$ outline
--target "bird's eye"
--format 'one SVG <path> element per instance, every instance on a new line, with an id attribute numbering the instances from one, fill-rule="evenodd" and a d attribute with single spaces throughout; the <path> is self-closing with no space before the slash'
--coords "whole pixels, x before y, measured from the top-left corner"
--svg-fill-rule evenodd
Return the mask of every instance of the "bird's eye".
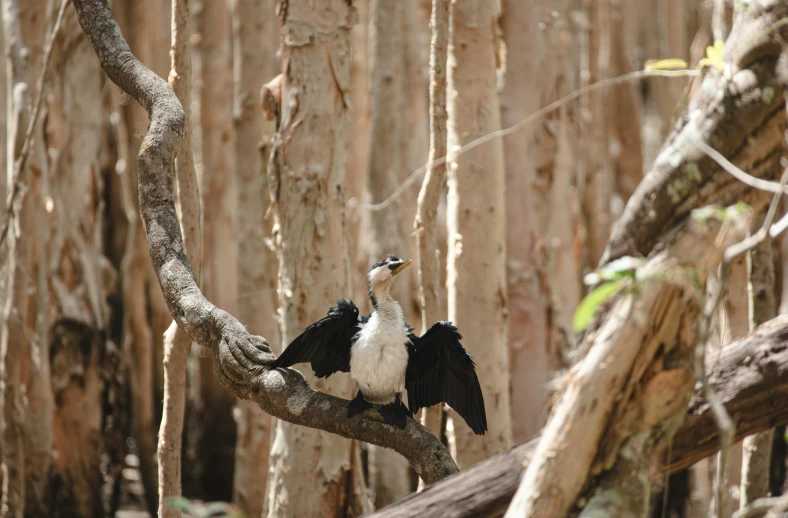
<path id="1" fill-rule="evenodd" d="M 388 265 L 389 270 L 395 270 L 399 265 L 397 263 L 393 263 Z"/>

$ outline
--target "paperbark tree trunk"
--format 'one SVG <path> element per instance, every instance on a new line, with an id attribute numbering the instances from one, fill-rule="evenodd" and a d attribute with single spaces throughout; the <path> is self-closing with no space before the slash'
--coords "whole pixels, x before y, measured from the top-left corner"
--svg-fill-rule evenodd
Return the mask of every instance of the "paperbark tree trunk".
<path id="1" fill-rule="evenodd" d="M 544 407 L 550 375 L 548 356 L 549 323 L 547 323 L 549 303 L 546 293 L 549 288 L 543 265 L 542 238 L 536 213 L 534 186 L 539 159 L 538 126 L 534 125 L 503 139 L 506 170 L 507 244 L 507 271 L 513 440 L 519 443 L 536 434 L 542 427 L 545 416 Z M 501 98 L 501 118 L 505 128 L 513 125 L 539 109 L 547 86 L 542 73 L 546 64 L 545 39 L 534 20 L 543 8 L 537 1 L 524 5 L 514 0 L 505 0 L 503 4 L 502 27 L 507 49 L 507 61 L 519 64 L 507 70 Z"/>
<path id="2" fill-rule="evenodd" d="M 347 153 L 345 190 L 347 202 L 347 228 L 349 256 L 351 263 L 351 273 L 350 280 L 353 299 L 361 311 L 367 313 L 369 309 L 367 284 L 364 277 L 369 270 L 368 245 L 369 212 L 362 203 L 368 200 L 367 177 L 369 146 L 370 104 L 370 2 L 356 2 L 357 20 L 351 32 L 352 48 L 350 102 L 349 112 L 350 120 L 348 133 L 354 136 L 345 140 Z"/>
<path id="3" fill-rule="evenodd" d="M 107 341 L 110 312 L 105 298 L 116 273 L 104 255 L 105 228 L 104 213 L 104 180 L 101 174 L 104 140 L 96 137 L 103 131 L 105 114 L 100 101 L 104 84 L 103 74 L 96 62 L 88 39 L 81 34 L 74 10 L 67 6 L 61 35 L 53 53 L 52 74 L 46 105 L 45 144 L 51 155 L 47 175 L 49 224 L 52 232 L 47 244 L 49 288 L 52 295 L 49 311 L 51 379 L 55 408 L 52 436 L 53 472 L 48 475 L 54 481 L 52 494 L 43 497 L 54 516 L 97 516 L 104 514 L 101 465 L 104 449 L 103 438 L 106 359 L 111 355 Z"/>
<path id="4" fill-rule="evenodd" d="M 140 130 L 146 127 L 146 114 L 141 107 L 133 103 L 126 103 L 122 110 L 126 141 L 120 146 L 128 149 L 128 153 L 121 169 L 121 205 L 128 224 L 120 268 L 121 293 L 123 312 L 122 346 L 124 359 L 128 364 L 132 421 L 132 434 L 136 444 L 141 478 L 147 509 L 152 514 L 157 512 L 158 478 L 156 456 L 156 405 L 154 397 L 157 368 L 157 345 L 161 343 L 149 317 L 148 307 L 155 305 L 150 301 L 159 294 L 149 288 L 148 279 L 150 261 L 145 251 L 146 239 L 140 218 L 137 186 L 138 172 L 137 158 L 142 136 Z M 157 18 L 153 16 L 154 7 L 149 0 L 119 4 L 124 16 L 124 34 L 128 34 L 130 46 L 143 62 L 154 64 L 156 53 Z"/>
<path id="5" fill-rule="evenodd" d="M 508 448 L 512 443 L 507 336 L 506 235 L 503 148 L 499 139 L 458 155 L 459 146 L 501 128 L 497 88 L 497 61 L 498 44 L 495 33 L 498 11 L 495 2 L 476 2 L 469 0 L 457 0 L 453 6 L 448 61 L 448 127 L 449 169 L 448 220 L 449 236 L 448 259 L 448 293 L 449 317 L 463 333 L 463 343 L 474 358 L 484 396 L 489 429 L 485 436 L 475 436 L 461 419 L 454 418 L 458 463 L 462 467 L 467 467 Z"/>
<path id="6" fill-rule="evenodd" d="M 412 137 L 410 124 L 405 116 L 409 107 L 406 41 L 411 37 L 406 31 L 406 12 L 415 6 L 412 0 L 392 2 L 387 0 L 372 0 L 370 4 L 370 63 L 371 71 L 369 92 L 371 109 L 367 178 L 368 197 L 371 203 L 380 203 L 393 193 L 407 174 L 407 143 Z M 409 229 L 409 221 L 401 218 L 405 203 L 402 198 L 398 198 L 381 210 L 371 210 L 368 217 L 370 226 L 368 263 L 376 262 L 391 254 L 408 259 L 410 258 L 406 236 Z M 384 506 L 405 495 L 410 490 L 407 474 L 407 465 L 400 456 L 386 449 L 374 448 L 373 462 L 375 506 Z M 415 269 L 404 271 L 403 278 L 392 286 L 392 295 L 402 306 L 406 322 L 416 326 L 414 308 L 410 303 L 411 285 Z"/>
<path id="7" fill-rule="evenodd" d="M 238 305 L 237 214 L 238 207 L 234 172 L 233 95 L 231 15 L 228 2 L 207 0 L 195 12 L 196 31 L 199 35 L 199 67 L 194 71 L 200 76 L 198 96 L 201 137 L 201 154 L 197 169 L 203 208 L 203 228 L 202 283 L 206 294 L 231 313 L 236 313 Z M 236 435 L 236 425 L 232 415 L 236 399 L 220 386 L 211 359 L 199 354 L 195 372 L 192 417 L 189 432 L 190 471 L 183 470 L 188 477 L 184 482 L 185 494 L 207 500 L 230 500 L 232 496 L 233 464 Z"/>
<path id="8" fill-rule="evenodd" d="M 443 320 L 442 296 L 443 288 L 441 282 L 441 252 L 438 242 L 438 211 L 447 169 L 445 159 L 447 151 L 447 63 L 451 4 L 446 0 L 433 0 L 430 25 L 432 32 L 430 47 L 430 145 L 426 174 L 419 194 L 414 229 L 418 250 L 419 297 L 421 305 L 422 333 L 425 333 L 431 324 L 438 320 Z M 439 437 L 443 434 L 444 414 L 443 403 L 423 410 L 421 420 L 423 424 Z M 432 163 L 444 157 L 444 162 L 437 164 Z"/>
<path id="9" fill-rule="evenodd" d="M 275 127 L 274 121 L 266 121 L 260 106 L 261 86 L 277 74 L 278 63 L 276 57 L 279 41 L 279 28 L 274 15 L 274 1 L 251 2 L 244 0 L 233 0 L 231 4 L 233 32 L 233 51 L 235 150 L 235 177 L 237 185 L 237 210 L 238 310 L 239 318 L 248 323 L 249 330 L 252 334 L 274 338 L 280 334 L 277 328 L 275 283 L 277 267 L 275 254 L 266 246 L 265 240 L 271 236 L 270 221 L 264 217 L 271 202 L 267 184 L 267 160 Z M 233 487 L 233 500 L 248 517 L 261 517 L 264 508 L 273 422 L 272 418 L 251 401 L 239 400 L 236 407 L 237 430 Z"/>
<path id="10" fill-rule="evenodd" d="M 49 224 L 45 206 L 49 178 L 44 141 L 44 129 L 40 116 L 34 129 L 35 139 L 27 164 L 15 179 L 15 163 L 21 153 L 25 135 L 31 115 L 31 104 L 36 94 L 35 80 L 40 72 L 47 20 L 45 1 L 2 0 L 2 9 L 6 55 L 7 105 L 7 163 L 8 185 L 18 182 L 21 189 L 7 235 L 6 293 L 0 338 L 0 418 L 3 445 L 2 474 L 3 482 L 0 515 L 13 517 L 47 515 L 49 510 L 51 452 L 54 404 L 51 387 L 49 328 L 48 311 L 50 300 L 46 247 L 49 236 Z"/>
<path id="11" fill-rule="evenodd" d="M 308 325 L 324 316 L 334 300 L 347 294 L 349 271 L 345 244 L 344 185 L 345 139 L 347 128 L 347 91 L 350 85 L 350 32 L 355 19 L 355 9 L 344 0 L 330 0 L 317 7 L 306 3 L 281 3 L 280 7 L 283 19 L 281 118 L 269 163 L 271 199 L 275 221 L 275 237 L 279 266 L 279 301 L 283 344 L 289 343 Z M 267 510 L 268 517 L 301 516 L 332 516 L 344 513 L 350 495 L 351 443 L 330 434 L 278 421 L 270 458 Z M 346 377 L 334 376 L 325 380 L 316 380 L 308 365 L 303 370 L 311 386 L 320 391 L 350 397 L 350 387 Z"/>

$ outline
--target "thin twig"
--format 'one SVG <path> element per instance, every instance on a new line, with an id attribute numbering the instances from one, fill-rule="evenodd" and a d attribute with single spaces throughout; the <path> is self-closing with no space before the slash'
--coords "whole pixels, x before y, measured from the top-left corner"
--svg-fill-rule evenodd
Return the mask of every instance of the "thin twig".
<path id="1" fill-rule="evenodd" d="M 430 146 L 427 170 L 418 198 L 414 229 L 417 241 L 419 292 L 422 320 L 422 333 L 426 333 L 429 326 L 439 318 L 440 306 L 440 262 L 438 254 L 437 231 L 437 213 L 443 182 L 446 175 L 446 168 L 444 164 L 431 165 L 436 157 L 445 156 L 447 151 L 447 113 L 446 104 L 447 82 L 447 63 L 450 16 L 450 0 L 432 0 L 431 24 L 432 28 L 430 60 Z M 424 408 L 422 412 L 422 423 L 440 438 L 442 434 L 443 413 L 442 404 Z"/>
<path id="2" fill-rule="evenodd" d="M 44 88 L 54 43 L 61 26 L 65 10 L 71 0 L 62 0 L 55 23 L 48 39 L 46 46 L 41 70 L 36 86 L 37 90 L 32 113 L 25 134 L 22 148 L 20 154 L 15 163 L 7 201 L 7 212 L 0 231 L 0 247 L 4 242 L 15 215 L 15 204 L 16 198 L 22 190 L 19 182 L 19 178 L 29 156 L 32 146 L 32 137 L 39 115 L 43 99 Z"/>
<path id="3" fill-rule="evenodd" d="M 707 299 L 699 326 L 698 341 L 695 350 L 695 360 L 694 364 L 696 380 L 700 382 L 704 390 L 704 395 L 711 408 L 716 424 L 720 432 L 720 441 L 721 445 L 718 470 L 721 475 L 718 481 L 716 490 L 717 510 L 718 518 L 724 518 L 726 479 L 729 452 L 735 430 L 733 422 L 713 387 L 709 384 L 705 366 L 705 359 L 706 345 L 709 335 L 710 321 L 722 297 L 724 282 L 728 269 L 728 263 L 723 262 L 720 268 L 719 281 L 715 284 L 714 289 Z"/>
<path id="4" fill-rule="evenodd" d="M 712 293 L 708 296 L 700 324 L 695 354 L 695 370 L 696 378 L 703 386 L 706 399 L 710 406 L 720 433 L 721 448 L 719 454 L 716 494 L 716 510 L 718 518 L 724 518 L 726 507 L 727 475 L 730 449 L 735 433 L 735 425 L 713 387 L 709 384 L 704 362 L 706 346 L 708 339 L 710 321 L 722 297 L 725 279 L 731 264 L 736 258 L 759 245 L 770 235 L 769 230 L 776 213 L 777 207 L 788 180 L 788 167 L 783 172 L 777 191 L 773 196 L 762 226 L 755 234 L 728 247 L 724 252 L 720 272 L 719 280 L 713 287 Z M 748 176 L 742 170 L 737 172 Z"/>
<path id="5" fill-rule="evenodd" d="M 692 143 L 712 159 L 727 172 L 740 181 L 753 188 L 767 192 L 788 194 L 788 189 L 777 182 L 762 179 L 751 175 L 745 172 L 736 166 L 720 153 L 700 139 L 694 138 Z"/>
<path id="6" fill-rule="evenodd" d="M 480 137 L 460 147 L 456 152 L 458 156 L 492 140 L 510 135 L 526 127 L 551 112 L 591 92 L 628 81 L 635 81 L 651 77 L 695 77 L 701 75 L 699 70 L 641 70 L 610 78 L 585 86 L 551 103 L 528 116 L 510 127 L 499 130 Z M 361 203 L 357 207 L 373 211 L 383 210 L 392 203 L 410 187 L 415 184 L 419 177 L 428 169 L 446 163 L 446 156 L 434 160 L 414 171 L 401 183 L 389 197 L 378 203 Z"/>
<path id="7" fill-rule="evenodd" d="M 788 188 L 786 187 L 788 168 L 785 169 L 779 183 L 755 177 L 747 173 L 736 166 L 715 149 L 699 139 L 693 139 L 693 144 L 711 158 L 726 171 L 738 180 L 755 189 L 773 193 L 774 195 L 771 200 L 767 213 L 762 226 L 758 231 L 747 238 L 727 248 L 724 255 L 724 262 L 729 263 L 741 255 L 751 250 L 763 241 L 767 236 L 773 238 L 782 233 L 788 226 L 788 215 L 783 216 L 773 227 L 772 224 L 779 205 L 780 195 L 788 193 Z M 788 164 L 784 163 L 784 168 Z"/>

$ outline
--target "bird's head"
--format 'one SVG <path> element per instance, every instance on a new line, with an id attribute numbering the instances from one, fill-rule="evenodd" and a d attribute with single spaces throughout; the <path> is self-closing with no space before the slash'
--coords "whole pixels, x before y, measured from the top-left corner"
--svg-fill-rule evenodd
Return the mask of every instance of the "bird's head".
<path id="1" fill-rule="evenodd" d="M 374 264 L 371 268 L 368 274 L 368 285 L 370 297 L 375 305 L 377 299 L 388 294 L 394 277 L 407 267 L 414 263 L 412 260 L 403 260 L 390 254 L 387 258 Z"/>

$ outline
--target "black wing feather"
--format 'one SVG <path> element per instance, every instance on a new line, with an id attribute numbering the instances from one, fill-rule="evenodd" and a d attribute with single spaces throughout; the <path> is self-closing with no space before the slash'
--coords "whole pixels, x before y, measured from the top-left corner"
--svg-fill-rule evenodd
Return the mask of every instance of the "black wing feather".
<path id="1" fill-rule="evenodd" d="M 460 342 L 462 337 L 455 326 L 446 321 L 438 321 L 421 337 L 409 336 L 413 343 L 410 352 L 406 381 L 410 411 L 414 413 L 420 408 L 427 407 L 443 402 L 448 403 L 466 422 L 475 433 L 481 435 L 487 430 L 486 415 L 483 396 L 475 369 L 475 364 Z"/>
<path id="2" fill-rule="evenodd" d="M 336 307 L 331 308 L 326 317 L 310 325 L 302 334 L 295 338 L 277 359 L 272 364 L 272 368 L 289 367 L 297 363 L 309 362 L 317 378 L 325 378 L 337 372 L 350 372 L 350 354 L 353 338 L 360 329 L 359 311 L 353 302 L 348 300 L 339 300 Z"/>

